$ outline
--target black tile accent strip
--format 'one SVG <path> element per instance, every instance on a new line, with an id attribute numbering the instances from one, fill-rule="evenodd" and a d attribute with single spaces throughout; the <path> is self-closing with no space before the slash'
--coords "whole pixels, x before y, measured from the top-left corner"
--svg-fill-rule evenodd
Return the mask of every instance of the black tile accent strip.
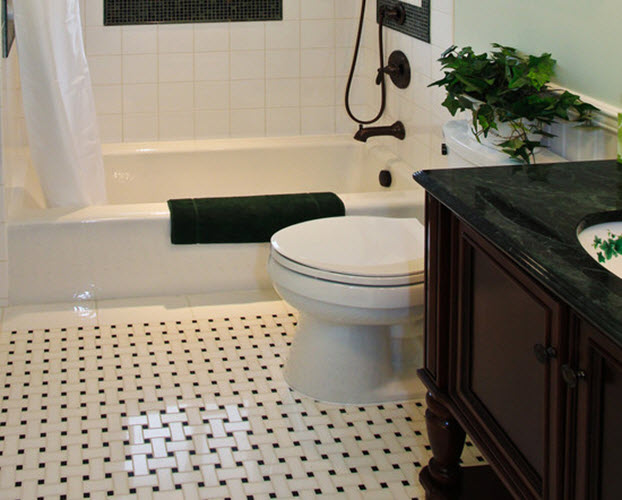
<path id="1" fill-rule="evenodd" d="M 104 0 L 104 26 L 125 25 L 179 23 L 226 22 L 282 20 L 282 0 L 127 0 Z"/>
<path id="2" fill-rule="evenodd" d="M 382 6 L 392 7 L 399 3 L 405 8 L 406 14 L 406 19 L 404 24 L 400 25 L 389 19 L 384 20 L 383 25 L 387 27 L 403 33 L 430 44 L 430 0 L 422 0 L 421 7 L 393 0 L 377 0 L 377 22 L 379 19 L 379 13 Z"/>

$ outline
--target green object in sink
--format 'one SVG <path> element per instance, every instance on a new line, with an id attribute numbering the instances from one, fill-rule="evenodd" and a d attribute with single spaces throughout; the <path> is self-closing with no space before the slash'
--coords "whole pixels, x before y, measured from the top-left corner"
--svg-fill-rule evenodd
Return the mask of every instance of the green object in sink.
<path id="1" fill-rule="evenodd" d="M 578 232 L 577 237 L 581 245 L 587 253 L 603 267 L 622 279 L 622 222 L 618 220 L 599 223 L 582 228 Z"/>

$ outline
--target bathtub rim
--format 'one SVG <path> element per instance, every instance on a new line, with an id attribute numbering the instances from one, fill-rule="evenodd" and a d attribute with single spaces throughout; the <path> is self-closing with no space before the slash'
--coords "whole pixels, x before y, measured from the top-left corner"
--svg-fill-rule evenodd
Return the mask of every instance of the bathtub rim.
<path id="1" fill-rule="evenodd" d="M 301 147 L 335 145 L 345 145 L 350 146 L 354 149 L 362 149 L 378 147 L 380 145 L 364 144 L 353 140 L 351 135 L 345 134 L 326 135 L 290 136 L 268 137 L 263 136 L 239 138 L 233 137 L 168 141 L 124 142 L 102 144 L 102 156 L 131 155 L 144 155 L 168 153 L 176 153 L 260 149 L 273 149 L 285 145 L 292 147 Z"/>

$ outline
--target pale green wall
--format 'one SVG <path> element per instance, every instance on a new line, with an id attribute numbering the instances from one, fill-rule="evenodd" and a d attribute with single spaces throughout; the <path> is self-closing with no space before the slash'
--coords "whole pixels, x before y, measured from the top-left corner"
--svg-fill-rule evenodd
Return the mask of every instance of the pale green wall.
<path id="1" fill-rule="evenodd" d="M 526 53 L 539 54 L 549 51 L 557 61 L 555 83 L 617 107 L 622 107 L 622 0 L 455 0 L 455 43 L 459 46 L 471 45 L 478 52 L 489 51 L 491 41 L 515 47 Z"/>

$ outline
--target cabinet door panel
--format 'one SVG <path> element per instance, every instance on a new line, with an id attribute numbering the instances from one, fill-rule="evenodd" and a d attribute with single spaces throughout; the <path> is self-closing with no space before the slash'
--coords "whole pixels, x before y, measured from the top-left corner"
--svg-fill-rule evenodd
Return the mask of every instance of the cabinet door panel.
<path id="1" fill-rule="evenodd" d="M 557 348 L 561 318 L 561 306 L 521 271 L 503 254 L 465 225 L 460 226 L 460 254 L 458 271 L 460 283 L 457 338 L 457 393 L 463 402 L 466 417 L 488 444 L 490 453 L 499 458 L 500 467 L 525 498 L 548 497 L 548 492 L 543 492 L 543 486 L 555 465 L 548 460 L 551 441 L 557 432 L 552 423 L 554 416 L 546 402 L 557 393 L 552 378 L 558 362 L 554 355 L 542 362 L 538 361 L 534 353 L 534 346 Z"/>
<path id="2" fill-rule="evenodd" d="M 472 263 L 472 306 L 471 330 L 470 391 L 485 407 L 497 423 L 522 453 L 541 478 L 543 474 L 544 430 L 545 365 L 536 362 L 533 351 L 533 345 L 546 343 L 550 316 L 550 310 L 480 251 L 474 251 Z"/>
<path id="3" fill-rule="evenodd" d="M 579 381 L 576 387 L 578 405 L 576 427 L 576 487 L 573 497 L 577 499 L 594 499 L 611 500 L 620 498 L 622 487 L 622 475 L 620 469 L 622 462 L 622 365 L 622 349 L 610 341 L 589 323 L 580 320 L 578 332 L 579 336 L 579 355 L 575 357 L 576 365 L 571 369 L 585 371 L 585 377 Z M 569 447 L 569 459 L 573 460 L 573 448 Z"/>
<path id="4" fill-rule="evenodd" d="M 601 475 L 600 480 L 602 487 L 601 498 L 605 500 L 612 499 L 619 499 L 622 494 L 622 474 L 620 468 L 622 464 L 622 423 L 620 419 L 622 415 L 622 368 L 619 364 L 605 361 L 603 373 L 603 396 L 602 405 L 603 411 L 601 437 Z"/>

